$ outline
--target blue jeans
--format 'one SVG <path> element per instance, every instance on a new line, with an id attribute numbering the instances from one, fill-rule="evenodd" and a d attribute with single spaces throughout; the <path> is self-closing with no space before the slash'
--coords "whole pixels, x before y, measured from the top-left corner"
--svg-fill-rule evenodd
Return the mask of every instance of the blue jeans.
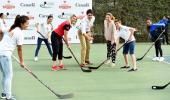
<path id="1" fill-rule="evenodd" d="M 135 45 L 135 41 L 131 41 L 131 42 L 125 44 L 123 48 L 123 54 L 128 54 L 129 51 L 130 54 L 134 54 Z"/>
<path id="2" fill-rule="evenodd" d="M 37 57 L 40 49 L 41 47 L 42 41 L 44 41 L 49 53 L 51 56 L 52 58 L 52 51 L 50 45 L 51 44 L 49 44 L 47 39 L 43 39 L 38 37 L 37 42 L 37 47 L 35 53 L 35 57 Z"/>
<path id="3" fill-rule="evenodd" d="M 7 98 L 11 98 L 11 93 L 12 95 L 11 91 L 12 83 L 13 72 L 12 67 L 12 62 L 11 57 L 7 57 L 7 56 L 0 55 L 0 70 L 2 73 L 2 82 L 1 80 L 2 86 L 2 93 L 5 93 L 7 97 Z"/>

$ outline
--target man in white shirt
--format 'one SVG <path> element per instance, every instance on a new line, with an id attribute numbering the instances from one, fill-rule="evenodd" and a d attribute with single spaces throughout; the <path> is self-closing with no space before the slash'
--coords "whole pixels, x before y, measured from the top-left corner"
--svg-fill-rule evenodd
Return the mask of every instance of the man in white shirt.
<path id="1" fill-rule="evenodd" d="M 78 35 L 80 40 L 81 46 L 81 67 L 85 67 L 86 64 L 93 64 L 89 61 L 90 45 L 90 41 L 93 40 L 92 34 L 91 33 L 93 26 L 93 25 L 95 18 L 93 15 L 93 11 L 90 9 L 88 10 L 87 10 L 85 18 L 83 19 L 81 23 L 80 28 L 78 31 Z"/>
<path id="2" fill-rule="evenodd" d="M 137 71 L 136 60 L 135 53 L 134 55 L 135 45 L 135 40 L 134 33 L 136 30 L 137 29 L 125 26 L 122 25 L 120 20 L 117 20 L 115 23 L 117 31 L 118 36 L 125 40 L 125 44 L 123 48 L 123 52 L 125 61 L 125 66 L 121 67 L 122 68 L 130 68 L 130 66 L 128 64 L 128 53 L 130 54 L 132 61 L 133 68 L 128 71 L 129 72 L 133 71 Z"/>
<path id="3" fill-rule="evenodd" d="M 52 51 L 50 46 L 51 40 L 51 33 L 53 29 L 52 24 L 51 25 L 53 18 L 53 16 L 49 15 L 47 19 L 47 22 L 46 23 L 36 24 L 37 32 L 39 32 L 39 35 L 37 41 L 37 45 L 35 53 L 34 61 L 38 61 L 38 55 L 42 42 L 43 40 L 47 48 L 50 55 L 51 57 L 52 55 Z"/>

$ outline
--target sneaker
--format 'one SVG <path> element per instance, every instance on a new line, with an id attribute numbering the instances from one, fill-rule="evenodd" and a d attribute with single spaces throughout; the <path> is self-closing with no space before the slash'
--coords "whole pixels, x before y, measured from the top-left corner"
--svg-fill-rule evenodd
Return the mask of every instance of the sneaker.
<path id="1" fill-rule="evenodd" d="M 162 60 L 163 62 L 165 58 L 164 57 L 160 57 L 159 59 L 160 63 Z"/>
<path id="2" fill-rule="evenodd" d="M 112 62 L 110 65 L 112 67 L 116 66 L 114 65 L 116 64 Z"/>
<path id="3" fill-rule="evenodd" d="M 38 57 L 34 57 L 34 61 L 37 62 L 38 61 Z"/>
<path id="4" fill-rule="evenodd" d="M 109 59 L 104 63 L 107 65 L 109 65 L 111 62 L 111 60 Z"/>
<path id="5" fill-rule="evenodd" d="M 57 67 L 61 68 L 60 69 L 60 70 L 64 69 L 64 65 L 63 64 Z"/>
<path id="6" fill-rule="evenodd" d="M 52 66 L 52 71 L 55 71 L 60 70 L 60 67 L 56 66 Z"/>
<path id="7" fill-rule="evenodd" d="M 6 94 L 4 93 L 1 94 L 1 99 L 6 99 Z"/>
<path id="8" fill-rule="evenodd" d="M 119 67 L 122 69 L 126 69 L 131 67 L 129 66 L 128 66 Z"/>
<path id="9" fill-rule="evenodd" d="M 12 97 L 10 98 L 8 99 L 7 97 L 6 100 L 16 100 L 16 98 Z"/>
<path id="10" fill-rule="evenodd" d="M 92 65 L 94 64 L 89 61 L 85 61 L 86 64 L 88 65 Z"/>
<path id="11" fill-rule="evenodd" d="M 137 67 L 136 69 L 133 68 L 127 71 L 130 72 L 137 71 Z"/>
<path id="12" fill-rule="evenodd" d="M 156 57 L 151 60 L 155 61 L 159 61 L 159 57 Z"/>

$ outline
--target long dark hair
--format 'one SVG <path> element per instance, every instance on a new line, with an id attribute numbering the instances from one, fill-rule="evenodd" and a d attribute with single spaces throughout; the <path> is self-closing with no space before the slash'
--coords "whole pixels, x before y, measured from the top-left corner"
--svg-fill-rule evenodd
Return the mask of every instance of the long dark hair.
<path id="1" fill-rule="evenodd" d="M 20 16 L 21 15 L 17 15 L 15 19 L 14 24 L 11 26 L 9 31 L 11 31 L 17 27 L 20 27 L 21 29 L 21 24 L 25 23 L 28 19 L 29 21 L 29 17 L 24 15 Z"/>

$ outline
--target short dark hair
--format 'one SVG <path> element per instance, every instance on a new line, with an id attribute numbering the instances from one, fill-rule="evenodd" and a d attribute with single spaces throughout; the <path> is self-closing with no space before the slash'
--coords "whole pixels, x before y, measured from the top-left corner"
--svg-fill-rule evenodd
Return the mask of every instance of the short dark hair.
<path id="1" fill-rule="evenodd" d="M 86 13 L 86 15 L 90 14 L 94 14 L 93 13 L 92 9 L 88 9 Z"/>
<path id="2" fill-rule="evenodd" d="M 53 18 L 53 15 L 49 15 L 47 18 L 47 19 L 52 18 Z"/>
<path id="3" fill-rule="evenodd" d="M 116 22 L 121 23 L 122 23 L 122 21 L 118 19 L 116 19 L 115 22 L 116 24 Z"/>

